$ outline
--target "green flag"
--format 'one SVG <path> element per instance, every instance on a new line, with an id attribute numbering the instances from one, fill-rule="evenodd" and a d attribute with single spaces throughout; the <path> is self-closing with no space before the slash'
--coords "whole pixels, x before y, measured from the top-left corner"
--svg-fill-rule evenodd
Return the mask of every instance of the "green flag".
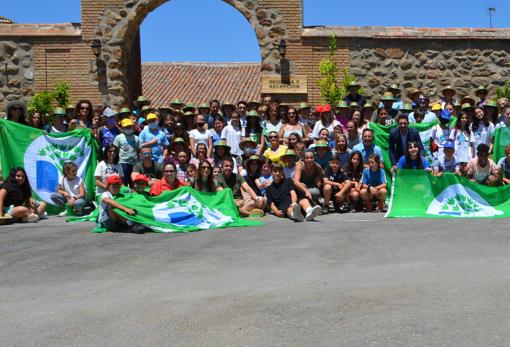
<path id="1" fill-rule="evenodd" d="M 493 159 L 496 164 L 503 157 L 505 157 L 505 147 L 510 144 L 510 128 L 506 127 L 502 127 L 504 128 L 499 128 L 494 131 L 493 136 Z"/>
<path id="2" fill-rule="evenodd" d="M 207 193 L 199 192 L 190 187 L 186 186 L 173 191 L 167 191 L 159 196 L 150 196 L 146 194 L 130 193 L 121 195 L 114 199 L 119 203 L 138 212 L 135 216 L 130 216 L 121 210 L 115 209 L 118 214 L 134 222 L 148 227 L 159 232 L 188 232 L 216 228 L 253 226 L 262 225 L 260 221 L 247 220 L 240 217 L 230 189 L 226 189 L 215 193 Z"/>
<path id="3" fill-rule="evenodd" d="M 74 162 L 78 167 L 78 175 L 83 179 L 89 198 L 94 197 L 95 182 L 94 175 L 96 164 L 97 143 L 89 129 L 83 129 L 65 133 L 52 133 L 48 134 L 42 130 L 23 125 L 0 118 L 0 155 L 4 179 L 13 167 L 23 167 L 27 173 L 27 177 L 33 192 L 34 197 L 47 203 L 49 213 L 58 210 L 49 196 L 56 191 L 59 179 L 62 175 L 62 169 L 65 162 Z"/>
<path id="4" fill-rule="evenodd" d="M 498 187 L 491 187 L 480 185 L 469 180 L 451 173 L 446 173 L 442 176 L 438 177 L 429 174 L 422 170 L 398 170 L 393 181 L 393 190 L 386 216 L 390 218 L 407 217 L 412 218 L 416 217 L 429 218 L 475 217 L 510 218 L 510 186 Z"/>
<path id="5" fill-rule="evenodd" d="M 374 131 L 374 144 L 380 147 L 383 153 L 385 169 L 388 171 L 391 169 L 391 164 L 389 154 L 389 135 L 392 129 L 398 126 L 396 123 L 388 126 L 384 126 L 377 123 L 370 122 L 368 127 Z M 433 164 L 433 160 L 432 155 L 430 151 L 430 139 L 433 127 L 440 123 L 437 121 L 429 123 L 410 123 L 408 127 L 414 128 L 418 130 L 425 150 L 425 157 L 429 163 L 429 165 Z M 400 158 L 396 158 L 397 161 Z"/>

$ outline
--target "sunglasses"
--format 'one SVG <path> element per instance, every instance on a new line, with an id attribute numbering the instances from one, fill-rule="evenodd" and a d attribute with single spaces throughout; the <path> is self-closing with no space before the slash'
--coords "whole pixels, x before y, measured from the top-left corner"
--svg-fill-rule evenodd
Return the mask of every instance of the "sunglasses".
<path id="1" fill-rule="evenodd" d="M 269 139 L 278 139 L 278 136 L 269 136 Z"/>
<path id="2" fill-rule="evenodd" d="M 176 171 L 174 170 L 164 170 L 165 173 L 173 173 Z"/>

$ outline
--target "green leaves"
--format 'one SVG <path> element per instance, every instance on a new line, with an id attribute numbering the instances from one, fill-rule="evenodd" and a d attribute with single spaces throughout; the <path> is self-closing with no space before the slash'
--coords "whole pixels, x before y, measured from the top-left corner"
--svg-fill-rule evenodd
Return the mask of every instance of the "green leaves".
<path id="1" fill-rule="evenodd" d="M 478 203 L 469 197 L 460 194 L 456 194 L 455 196 L 448 199 L 445 204 L 443 204 L 441 208 L 448 211 L 461 211 L 467 214 L 473 214 L 480 211 L 481 209 Z"/>

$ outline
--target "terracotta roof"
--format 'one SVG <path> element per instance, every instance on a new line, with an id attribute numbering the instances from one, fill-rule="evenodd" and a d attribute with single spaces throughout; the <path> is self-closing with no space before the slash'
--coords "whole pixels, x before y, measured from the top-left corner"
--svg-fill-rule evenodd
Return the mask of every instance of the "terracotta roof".
<path id="1" fill-rule="evenodd" d="M 0 24 L 15 24 L 15 22 L 14 21 L 10 19 L 0 15 Z"/>
<path id="2" fill-rule="evenodd" d="M 142 78 L 143 94 L 152 101 L 152 105 L 157 106 L 167 105 L 173 99 L 178 98 L 186 102 L 201 103 L 216 99 L 220 101 L 256 100 L 260 99 L 260 83 L 261 75 L 259 63 L 186 63 L 142 63 Z"/>

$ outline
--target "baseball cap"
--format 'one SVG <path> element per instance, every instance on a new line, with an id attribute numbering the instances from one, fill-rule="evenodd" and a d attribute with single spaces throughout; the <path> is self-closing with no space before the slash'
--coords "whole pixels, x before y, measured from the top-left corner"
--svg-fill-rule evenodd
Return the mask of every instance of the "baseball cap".
<path id="1" fill-rule="evenodd" d="M 455 146 L 453 141 L 446 141 L 444 145 L 444 149 L 455 149 Z"/>
<path id="2" fill-rule="evenodd" d="M 122 179 L 117 175 L 112 175 L 107 178 L 107 185 L 116 184 L 122 184 Z"/>
<path id="3" fill-rule="evenodd" d="M 147 122 L 148 121 L 155 119 L 156 119 L 157 121 L 158 117 L 157 115 L 153 113 L 149 113 L 146 118 Z"/>
<path id="4" fill-rule="evenodd" d="M 137 174 L 139 175 L 136 175 L 133 181 L 134 182 L 141 181 L 143 181 L 147 183 L 149 182 L 148 177 L 142 174 Z"/>
<path id="5" fill-rule="evenodd" d="M 125 127 L 134 126 L 134 123 L 130 120 L 132 119 L 126 118 L 121 121 L 121 127 Z"/>

